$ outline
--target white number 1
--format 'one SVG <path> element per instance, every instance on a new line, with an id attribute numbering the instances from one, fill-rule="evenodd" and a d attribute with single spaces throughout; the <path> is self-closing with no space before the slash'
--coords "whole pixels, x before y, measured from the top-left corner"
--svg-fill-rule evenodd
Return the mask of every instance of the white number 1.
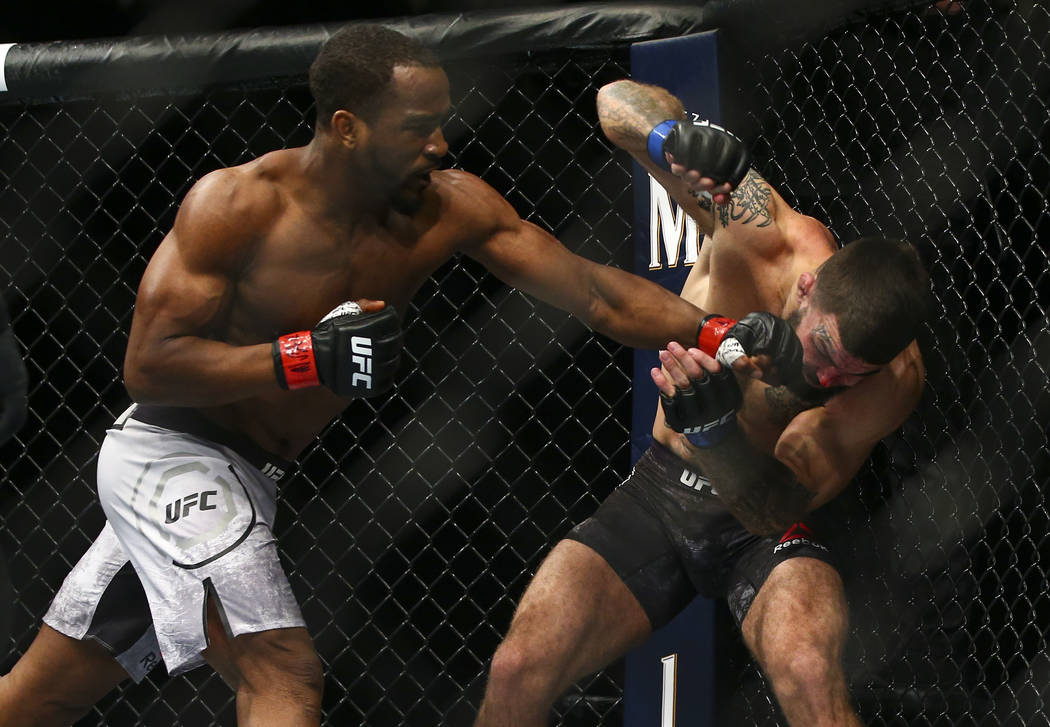
<path id="1" fill-rule="evenodd" d="M 675 727 L 676 718 L 676 693 L 677 679 L 676 675 L 678 654 L 672 654 L 661 658 L 662 668 L 662 683 L 660 727 Z"/>

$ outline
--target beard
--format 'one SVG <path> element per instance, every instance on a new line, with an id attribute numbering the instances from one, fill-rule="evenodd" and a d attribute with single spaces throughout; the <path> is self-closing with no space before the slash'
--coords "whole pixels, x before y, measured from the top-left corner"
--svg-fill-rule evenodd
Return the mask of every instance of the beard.
<path id="1" fill-rule="evenodd" d="M 803 369 L 800 373 L 800 380 L 788 382 L 787 388 L 809 406 L 820 406 L 837 394 L 849 387 L 823 387 L 812 383 L 803 364 Z M 784 318 L 793 330 L 797 332 L 802 316 L 801 310 L 797 309 Z M 808 372 L 814 376 L 813 372 Z"/>
<path id="2" fill-rule="evenodd" d="M 393 210 L 403 215 L 410 217 L 414 216 L 423 207 L 424 197 L 422 192 L 416 193 L 412 193 L 400 187 L 389 196 L 389 204 Z"/>

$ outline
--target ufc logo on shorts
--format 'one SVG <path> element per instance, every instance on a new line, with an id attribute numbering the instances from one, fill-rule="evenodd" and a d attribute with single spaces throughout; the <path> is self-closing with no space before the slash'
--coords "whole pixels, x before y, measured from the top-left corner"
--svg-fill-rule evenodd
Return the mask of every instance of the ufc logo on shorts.
<path id="1" fill-rule="evenodd" d="M 210 503 L 210 499 L 218 494 L 217 491 L 212 490 L 199 493 L 192 493 L 183 498 L 179 498 L 166 506 L 166 518 L 165 523 L 170 524 L 177 522 L 180 518 L 188 516 L 191 509 L 196 505 L 200 511 L 216 510 L 216 505 Z"/>
<path id="2" fill-rule="evenodd" d="M 351 362 L 359 370 L 352 375 L 352 386 L 362 385 L 367 389 L 372 389 L 373 384 L 372 377 L 372 339 L 360 336 L 352 336 L 351 341 Z"/>

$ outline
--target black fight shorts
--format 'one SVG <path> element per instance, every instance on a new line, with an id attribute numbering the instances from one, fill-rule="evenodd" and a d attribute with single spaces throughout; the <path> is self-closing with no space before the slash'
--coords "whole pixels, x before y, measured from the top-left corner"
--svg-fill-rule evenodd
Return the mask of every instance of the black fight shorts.
<path id="1" fill-rule="evenodd" d="M 574 528 L 567 537 L 591 547 L 609 563 L 641 604 L 655 629 L 667 623 L 699 594 L 709 598 L 725 598 L 738 626 L 743 621 L 757 593 L 775 566 L 794 557 L 813 557 L 835 567 L 828 548 L 817 539 L 805 523 L 796 523 L 781 536 L 756 536 L 747 531 L 722 504 L 709 481 L 690 469 L 665 446 L 655 443 L 638 461 L 630 476 L 604 501 L 594 515 Z"/>

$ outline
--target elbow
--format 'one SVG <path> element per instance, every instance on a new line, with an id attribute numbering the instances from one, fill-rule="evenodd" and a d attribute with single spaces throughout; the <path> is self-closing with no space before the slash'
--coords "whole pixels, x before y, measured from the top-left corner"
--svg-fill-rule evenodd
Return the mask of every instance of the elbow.
<path id="1" fill-rule="evenodd" d="M 831 454 L 806 435 L 794 435 L 786 431 L 777 442 L 774 449 L 774 456 L 783 466 L 797 484 L 797 488 L 810 492 L 810 500 L 807 507 L 797 515 L 802 517 L 809 511 L 826 503 L 842 490 L 845 484 L 837 467 L 833 465 Z"/>
<path id="2" fill-rule="evenodd" d="M 140 359 L 129 356 L 125 359 L 124 374 L 124 384 L 133 402 L 141 404 L 160 404 L 165 403 L 161 397 L 162 387 L 158 385 L 156 376 L 151 375 L 148 363 Z"/>
<path id="3" fill-rule="evenodd" d="M 603 132 L 608 139 L 618 146 L 622 146 L 622 140 L 615 126 L 611 123 L 612 111 L 619 88 L 628 81 L 621 80 L 606 84 L 600 88 L 596 96 L 596 106 L 599 123 Z"/>
<path id="4" fill-rule="evenodd" d="M 597 115 L 602 131 L 609 141 L 619 148 L 630 150 L 638 143 L 634 136 L 642 131 L 633 127 L 638 121 L 632 118 L 636 112 L 629 101 L 636 92 L 639 84 L 626 78 L 606 84 L 600 88 L 596 96 Z M 629 122 L 625 122 L 625 112 L 633 119 Z"/>

